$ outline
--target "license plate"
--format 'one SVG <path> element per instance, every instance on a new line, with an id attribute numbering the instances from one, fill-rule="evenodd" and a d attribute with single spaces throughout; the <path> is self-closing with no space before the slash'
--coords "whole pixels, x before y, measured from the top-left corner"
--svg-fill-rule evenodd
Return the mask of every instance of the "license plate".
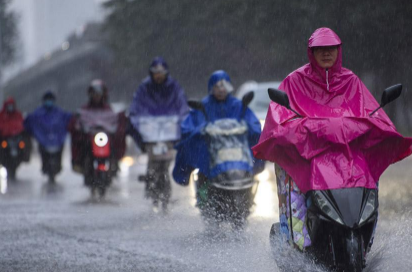
<path id="1" fill-rule="evenodd" d="M 218 155 L 219 160 L 222 162 L 239 161 L 244 161 L 242 149 L 240 148 L 224 148 L 226 149 L 219 150 Z"/>

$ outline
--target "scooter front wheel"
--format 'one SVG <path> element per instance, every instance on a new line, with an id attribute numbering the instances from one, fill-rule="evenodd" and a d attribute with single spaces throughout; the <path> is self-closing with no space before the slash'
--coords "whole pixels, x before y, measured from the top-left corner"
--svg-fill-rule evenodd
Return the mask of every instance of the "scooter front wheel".
<path id="1" fill-rule="evenodd" d="M 51 184 L 55 183 L 55 174 L 48 174 L 48 179 L 49 183 L 53 183 Z"/>
<path id="2" fill-rule="evenodd" d="M 363 251 L 364 253 L 363 240 L 361 235 L 357 235 L 354 231 L 350 231 L 349 236 L 345 239 L 346 243 L 346 249 L 347 263 L 346 263 L 341 271 L 347 271 L 360 272 L 363 270 L 364 264 L 363 260 L 364 256 Z"/>
<path id="3" fill-rule="evenodd" d="M 106 192 L 106 188 L 104 187 L 99 187 L 98 189 L 99 197 L 102 198 L 104 197 Z"/>
<path id="4" fill-rule="evenodd" d="M 271 227 L 269 236 L 270 240 L 273 240 L 277 238 L 278 236 L 279 238 L 280 230 L 280 223 L 276 223 L 272 224 L 272 227 Z"/>

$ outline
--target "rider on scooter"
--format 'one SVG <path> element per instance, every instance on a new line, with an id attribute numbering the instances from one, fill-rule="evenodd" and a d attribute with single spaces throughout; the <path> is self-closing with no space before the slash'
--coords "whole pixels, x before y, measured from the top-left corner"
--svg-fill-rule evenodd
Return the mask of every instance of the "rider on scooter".
<path id="1" fill-rule="evenodd" d="M 23 117 L 21 113 L 17 108 L 15 100 L 11 97 L 5 101 L 2 109 L 0 113 L 0 139 L 1 143 L 0 154 L 0 163 L 11 171 L 8 174 L 9 178 L 14 179 L 15 171 L 21 161 L 28 162 L 30 158 L 31 148 L 31 143 L 27 135 L 24 130 Z M 19 155 L 13 156 L 13 162 L 9 155 L 12 148 L 10 144 L 16 141 L 18 142 L 17 147 Z"/>
<path id="2" fill-rule="evenodd" d="M 169 67 L 165 60 L 161 57 L 155 57 L 149 68 L 149 76 L 144 79 L 134 94 L 132 103 L 130 106 L 130 123 L 129 132 L 139 147 L 143 152 L 148 153 L 149 158 L 147 174 L 138 178 L 146 183 L 146 197 L 153 198 L 155 207 L 158 203 L 157 196 L 160 194 L 165 195 L 163 203 L 165 206 L 170 196 L 170 186 L 168 170 L 173 157 L 172 151 L 174 143 L 180 139 L 180 123 L 187 114 L 189 110 L 184 91 L 177 81 L 169 75 Z M 165 188 L 161 189 L 156 189 L 157 186 L 153 180 L 157 178 L 156 173 L 165 177 Z M 157 191 L 165 191 L 161 193 Z M 170 131 L 163 131 L 165 129 Z"/>
<path id="3" fill-rule="evenodd" d="M 49 175 L 50 181 L 53 182 L 54 175 L 61 171 L 61 166 L 62 152 L 68 129 L 68 125 L 72 117 L 72 114 L 65 111 L 60 108 L 55 104 L 56 100 L 55 93 L 48 91 L 42 96 L 42 106 L 39 107 L 25 118 L 24 124 L 26 131 L 34 137 L 39 142 L 39 149 L 42 160 L 42 172 L 47 175 L 51 170 L 56 172 Z M 53 156 L 53 160 L 57 160 L 56 162 L 57 169 L 48 169 L 50 165 L 48 162 L 51 153 L 52 153 L 58 156 Z"/>
<path id="4" fill-rule="evenodd" d="M 21 113 L 17 108 L 15 100 L 11 97 L 4 102 L 3 107 L 0 113 L 0 137 L 7 137 L 17 135 L 24 131 L 23 121 L 23 117 Z"/>
<path id="5" fill-rule="evenodd" d="M 378 110 L 370 119 L 369 115 L 380 106 L 360 79 L 351 71 L 342 67 L 342 43 L 338 36 L 330 28 L 320 28 L 315 31 L 309 39 L 307 52 L 310 62 L 288 75 L 278 88 L 288 95 L 293 112 L 271 101 L 263 132 L 258 144 L 253 149 L 255 157 L 275 162 L 279 200 L 281 232 L 302 249 L 312 244 L 306 224 L 307 201 L 304 193 L 313 190 L 328 190 L 358 187 L 376 189 L 379 177 L 389 165 L 411 154 L 410 139 L 404 138 L 396 132 L 396 128 L 382 109 Z M 346 143 L 349 139 L 362 134 L 368 124 L 365 122 L 379 122 L 379 129 L 392 131 L 392 136 L 398 138 L 392 143 L 390 152 L 381 144 L 380 148 L 384 162 L 371 163 L 371 153 L 378 151 L 369 147 L 379 142 L 377 138 L 369 139 L 364 137 L 352 142 Z M 366 140 L 366 145 L 360 147 L 356 144 Z M 380 155 L 373 153 L 376 161 Z M 291 233 L 290 224 L 294 225 Z M 374 125 L 369 130 L 378 127 Z"/>
<path id="6" fill-rule="evenodd" d="M 200 208 L 207 201 L 208 189 L 208 179 L 217 174 L 212 172 L 228 170 L 223 168 L 229 167 L 230 163 L 232 166 L 238 162 L 233 161 L 229 154 L 225 155 L 229 164 L 220 164 L 217 169 L 211 169 L 208 145 L 203 136 L 203 132 L 208 123 L 212 123 L 224 119 L 232 119 L 245 122 L 247 126 L 247 140 L 249 147 L 249 152 L 251 152 L 250 147 L 256 144 L 259 138 L 261 131 L 260 122 L 254 114 L 248 107 L 244 108 L 241 101 L 231 95 L 233 89 L 229 75 L 224 70 L 218 70 L 213 73 L 210 78 L 208 84 L 209 95 L 205 97 L 202 101 L 204 108 L 205 114 L 198 110 L 192 110 L 181 126 L 182 132 L 182 139 L 177 146 L 178 153 L 176 157 L 176 164 L 174 168 L 173 175 L 176 182 L 181 185 L 188 185 L 189 181 L 190 175 L 195 168 L 199 169 L 198 178 L 197 204 Z M 262 161 L 256 160 L 251 156 L 253 160 L 252 164 L 253 170 L 253 174 L 257 174 L 263 170 L 264 165 Z M 239 167 L 246 167 L 241 162 Z"/>
<path id="7" fill-rule="evenodd" d="M 152 116 L 158 116 L 177 115 L 181 119 L 185 117 L 189 110 L 184 91 L 177 81 L 169 75 L 169 67 L 165 60 L 161 57 L 155 57 L 152 62 L 149 68 L 149 76 L 144 79 L 134 94 L 132 103 L 130 106 L 131 127 L 129 131 L 136 143 L 142 151 L 145 151 L 145 147 L 139 130 L 138 123 L 133 121 L 141 117 Z"/>
<path id="8" fill-rule="evenodd" d="M 95 79 L 90 84 L 87 90 L 88 98 L 89 98 L 88 103 L 80 108 L 75 116 L 71 121 L 69 125 L 69 130 L 71 134 L 72 168 L 76 172 L 83 173 L 85 176 L 85 184 L 90 185 L 89 183 L 90 169 L 85 169 L 85 159 L 89 151 L 86 145 L 89 138 L 88 131 L 84 131 L 84 125 L 81 120 L 86 119 L 88 123 L 94 124 L 93 118 L 99 119 L 98 122 L 104 122 L 102 125 L 112 126 L 111 122 L 115 114 L 108 102 L 108 90 L 106 85 L 101 79 Z M 110 171 L 114 174 L 118 171 L 117 163 L 124 155 L 126 146 L 125 141 L 126 126 L 127 122 L 124 112 L 120 112 L 116 118 L 115 123 L 116 130 L 113 134 L 113 142 L 112 149 L 114 161 L 113 162 Z M 109 116 L 108 120 L 99 120 L 105 118 L 102 116 Z"/>

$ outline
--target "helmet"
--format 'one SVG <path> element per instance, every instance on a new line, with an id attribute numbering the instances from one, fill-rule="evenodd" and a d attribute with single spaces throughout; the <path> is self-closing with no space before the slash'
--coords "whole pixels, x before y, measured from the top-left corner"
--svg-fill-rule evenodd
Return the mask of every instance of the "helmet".
<path id="1" fill-rule="evenodd" d="M 105 84 L 102 80 L 98 79 L 96 79 L 91 82 L 89 87 L 88 90 L 89 93 L 93 92 L 96 93 L 103 93 L 101 94 L 107 93 L 107 88 Z"/>
<path id="2" fill-rule="evenodd" d="M 223 81 L 224 84 L 228 92 L 229 92 L 233 91 L 233 87 L 231 84 L 231 80 L 228 74 L 223 70 L 218 70 L 214 72 L 213 72 L 209 79 L 208 84 L 208 91 L 210 92 L 214 86 L 214 85 L 220 81 Z"/>
<path id="3" fill-rule="evenodd" d="M 106 103 L 108 99 L 108 90 L 104 82 L 100 79 L 95 79 L 93 80 L 92 80 L 88 88 L 88 94 L 90 99 L 91 97 L 96 95 L 99 96 L 101 96 L 101 102 Z"/>

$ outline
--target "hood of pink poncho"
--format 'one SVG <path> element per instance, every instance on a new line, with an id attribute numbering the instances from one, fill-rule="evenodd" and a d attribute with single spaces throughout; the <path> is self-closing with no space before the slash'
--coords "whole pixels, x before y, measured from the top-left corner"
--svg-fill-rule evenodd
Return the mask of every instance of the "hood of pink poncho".
<path id="1" fill-rule="evenodd" d="M 395 127 L 382 109 L 369 118 L 370 113 L 379 106 L 377 102 L 358 77 L 351 71 L 342 67 L 342 43 L 338 36 L 331 30 L 327 28 L 320 28 L 313 33 L 308 42 L 308 56 L 310 62 L 288 75 L 279 88 L 288 94 L 291 107 L 304 117 L 296 119 L 296 114 L 271 101 L 266 120 L 265 125 L 258 144 L 252 149 L 256 158 L 268 160 L 277 163 L 286 170 L 302 191 L 335 189 L 357 187 L 375 188 L 380 176 L 389 165 L 411 154 L 412 139 L 404 137 L 397 132 Z M 328 70 L 321 68 L 317 63 L 312 53 L 312 47 L 339 45 L 338 52 L 338 57 L 334 65 Z"/>

